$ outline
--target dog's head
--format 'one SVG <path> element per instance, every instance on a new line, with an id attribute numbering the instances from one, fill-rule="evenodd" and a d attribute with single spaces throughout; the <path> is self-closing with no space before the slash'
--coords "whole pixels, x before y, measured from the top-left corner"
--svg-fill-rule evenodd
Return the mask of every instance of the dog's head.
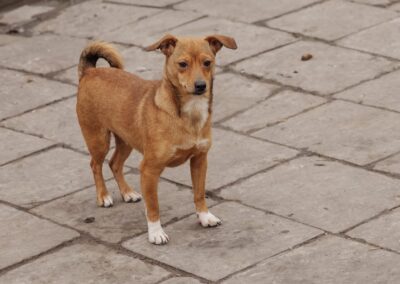
<path id="1" fill-rule="evenodd" d="M 237 49 L 236 41 L 233 38 L 221 35 L 213 35 L 201 38 L 194 38 L 176 37 L 172 35 L 166 35 L 155 43 L 145 48 L 148 51 L 159 49 L 166 55 L 165 75 L 176 88 L 178 88 L 180 93 L 187 96 L 209 96 L 215 67 L 215 57 L 217 52 L 224 46 L 231 49 Z"/>

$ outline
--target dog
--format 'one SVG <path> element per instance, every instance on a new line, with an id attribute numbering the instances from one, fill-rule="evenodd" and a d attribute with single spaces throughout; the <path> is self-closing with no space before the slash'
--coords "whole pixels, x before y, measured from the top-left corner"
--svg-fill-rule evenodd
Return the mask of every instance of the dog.
<path id="1" fill-rule="evenodd" d="M 190 165 L 196 211 L 200 224 L 205 227 L 213 227 L 221 224 L 221 220 L 208 211 L 205 198 L 205 185 L 207 166 L 207 153 L 211 146 L 211 121 L 215 64 L 215 56 L 222 47 L 236 50 L 237 46 L 233 38 L 221 35 L 213 35 L 200 38 L 180 37 L 166 35 L 144 50 L 149 51 L 161 50 L 165 57 L 165 61 L 162 80 L 156 81 L 143 79 L 133 74 L 123 71 L 123 63 L 120 55 L 110 44 L 102 42 L 91 43 L 82 51 L 78 67 L 79 81 L 76 110 L 81 130 L 91 156 L 90 164 L 95 182 L 97 197 L 97 205 L 105 207 L 113 206 L 113 201 L 106 188 L 102 172 L 102 166 L 109 149 L 111 132 L 114 136 L 116 147 L 109 164 L 119 188 L 122 198 L 126 202 L 136 202 L 141 200 L 141 195 L 128 185 L 123 174 L 123 165 L 133 148 L 142 153 L 143 159 L 140 165 L 140 184 L 145 203 L 145 209 L 148 227 L 148 240 L 154 244 L 166 244 L 169 240 L 160 223 L 157 188 L 160 176 L 166 167 L 176 167 L 190 159 Z M 99 58 L 103 58 L 109 63 L 111 68 L 96 68 L 96 63 Z"/>

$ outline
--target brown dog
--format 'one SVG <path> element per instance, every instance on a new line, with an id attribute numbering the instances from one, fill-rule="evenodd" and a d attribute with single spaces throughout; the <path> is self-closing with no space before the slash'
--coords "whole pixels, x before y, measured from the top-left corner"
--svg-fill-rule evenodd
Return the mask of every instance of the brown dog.
<path id="1" fill-rule="evenodd" d="M 165 167 L 175 167 L 190 159 L 191 173 L 196 211 L 202 226 L 217 226 L 222 222 L 208 211 L 205 199 L 205 184 L 207 165 L 207 153 L 211 145 L 211 121 L 213 77 L 215 64 L 215 56 L 222 46 L 232 49 L 237 48 L 234 38 L 218 35 L 201 38 L 178 38 L 167 34 L 160 40 L 145 49 L 149 51 L 160 49 L 166 56 L 162 81 L 148 81 L 122 70 L 123 66 L 120 55 L 108 44 L 96 42 L 85 48 L 81 55 L 78 69 L 80 78 L 77 103 L 77 113 L 82 132 L 92 158 L 90 163 L 95 180 L 98 206 L 109 207 L 114 203 L 107 191 L 102 174 L 102 165 L 109 150 L 110 132 L 115 135 L 116 148 L 110 163 L 111 168 L 125 202 L 136 202 L 142 198 L 126 182 L 123 175 L 123 164 L 134 148 L 144 155 L 140 166 L 141 176 L 141 190 L 144 196 L 148 226 L 149 242 L 157 244 L 165 244 L 169 240 L 160 223 L 157 189 L 159 178 Z M 97 59 L 101 57 L 108 61 L 112 68 L 95 68 Z"/>

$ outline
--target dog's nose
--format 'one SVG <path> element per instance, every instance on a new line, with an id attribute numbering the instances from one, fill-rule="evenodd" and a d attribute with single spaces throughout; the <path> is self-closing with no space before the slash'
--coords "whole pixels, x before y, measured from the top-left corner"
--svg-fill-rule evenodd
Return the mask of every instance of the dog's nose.
<path id="1" fill-rule="evenodd" d="M 197 80 L 197 82 L 196 80 L 194 84 L 195 90 L 195 94 L 201 94 L 205 91 L 206 87 L 206 82 L 201 80 Z"/>

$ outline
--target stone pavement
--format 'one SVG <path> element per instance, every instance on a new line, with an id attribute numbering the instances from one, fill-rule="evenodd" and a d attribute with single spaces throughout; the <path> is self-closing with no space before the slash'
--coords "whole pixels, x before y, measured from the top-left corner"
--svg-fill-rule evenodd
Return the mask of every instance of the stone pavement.
<path id="1" fill-rule="evenodd" d="M 97 0 L 37 0 L 27 5 L 1 6 L 0 31 L 0 283 L 319 283 L 400 283 L 400 0 L 394 0 Z M 78 58 L 82 49 L 92 38 L 112 41 L 122 53 L 128 70 L 149 79 L 160 78 L 164 57 L 159 53 L 144 53 L 143 48 L 167 32 L 179 35 L 227 34 L 236 38 L 240 49 L 220 51 L 215 86 L 213 147 L 210 153 L 207 185 L 209 206 L 223 221 L 223 226 L 206 230 L 196 223 L 188 165 L 165 170 L 159 188 L 162 222 L 172 241 L 166 246 L 154 246 L 147 242 L 143 203 L 123 204 L 108 166 L 104 167 L 108 187 L 115 200 L 114 207 L 106 209 L 96 207 L 94 186 L 89 164 L 89 156 L 78 126 L 75 111 Z M 139 188 L 138 154 L 133 153 L 124 169 L 129 183 Z M 301 60 L 304 54 L 312 54 L 311 60 Z"/>

